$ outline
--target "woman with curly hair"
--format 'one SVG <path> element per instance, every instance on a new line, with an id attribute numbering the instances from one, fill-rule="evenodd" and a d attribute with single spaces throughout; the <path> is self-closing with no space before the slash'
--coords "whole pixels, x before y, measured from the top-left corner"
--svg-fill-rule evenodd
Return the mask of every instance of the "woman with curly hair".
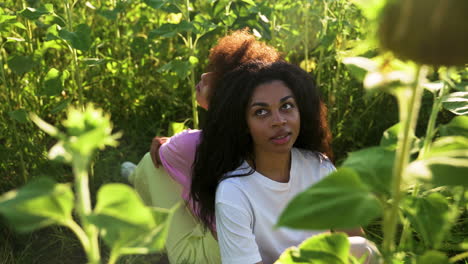
<path id="1" fill-rule="evenodd" d="M 198 216 L 206 228 L 211 229 L 215 224 L 222 259 L 222 263 L 272 263 L 277 260 L 281 253 L 289 247 L 298 245 L 306 239 L 327 230 L 304 231 L 285 228 L 274 228 L 280 214 L 293 197 L 319 181 L 335 169 L 331 161 L 330 134 L 327 123 L 325 109 L 311 76 L 298 67 L 284 62 L 269 63 L 255 62 L 245 64 L 225 75 L 222 83 L 213 93 L 194 163 L 190 196 L 194 202 Z M 376 251 L 368 241 L 361 237 L 350 237 L 351 253 L 358 257 L 368 253 L 367 263 L 374 263 Z M 315 204 L 325 201 L 310 201 Z"/>
<path id="2" fill-rule="evenodd" d="M 123 162 L 122 167 L 122 175 L 130 181 L 147 205 L 165 208 L 170 208 L 178 203 L 187 204 L 177 210 L 170 226 L 166 246 L 167 255 L 171 263 L 220 263 L 219 248 L 212 232 L 207 231 L 199 224 L 198 215 L 190 201 L 191 170 L 195 155 L 195 150 L 200 138 L 201 130 L 186 130 L 169 138 L 154 138 L 150 153 L 146 154 L 137 166 L 129 162 Z M 238 30 L 220 39 L 216 45 L 210 50 L 209 61 L 207 72 L 201 75 L 201 80 L 196 87 L 197 101 L 202 108 L 208 108 L 210 99 L 213 93 L 223 81 L 221 76 L 241 65 L 254 61 L 260 61 L 270 63 L 281 60 L 279 52 L 272 47 L 260 42 L 246 30 Z M 210 230 L 214 230 L 213 226 Z"/>

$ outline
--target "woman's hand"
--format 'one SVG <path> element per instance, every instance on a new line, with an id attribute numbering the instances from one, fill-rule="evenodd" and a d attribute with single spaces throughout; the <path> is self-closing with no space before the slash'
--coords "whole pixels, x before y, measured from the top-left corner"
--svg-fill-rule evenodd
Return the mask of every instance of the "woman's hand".
<path id="1" fill-rule="evenodd" d="M 164 144 L 169 138 L 167 137 L 157 137 L 157 136 L 153 138 L 152 143 L 150 147 L 150 152 L 151 158 L 155 167 L 158 168 L 161 164 L 161 162 L 159 154 L 159 149 L 163 143 Z"/>

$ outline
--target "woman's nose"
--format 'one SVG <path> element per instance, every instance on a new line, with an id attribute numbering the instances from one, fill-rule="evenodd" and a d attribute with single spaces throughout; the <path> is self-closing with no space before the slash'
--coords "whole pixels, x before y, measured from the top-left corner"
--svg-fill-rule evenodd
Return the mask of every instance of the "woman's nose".
<path id="1" fill-rule="evenodd" d="M 272 116 L 272 121 L 273 125 L 284 125 L 286 123 L 286 119 L 284 115 L 279 111 L 273 111 Z"/>

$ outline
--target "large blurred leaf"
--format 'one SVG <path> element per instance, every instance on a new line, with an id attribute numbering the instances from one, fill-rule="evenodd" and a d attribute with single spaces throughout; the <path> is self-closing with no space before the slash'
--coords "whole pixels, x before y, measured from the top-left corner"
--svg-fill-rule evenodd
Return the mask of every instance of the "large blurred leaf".
<path id="1" fill-rule="evenodd" d="M 410 196 L 406 197 L 406 201 L 404 203 L 404 211 L 411 223 L 411 224 L 416 231 L 422 238 L 424 243 L 427 248 L 437 249 L 444 238 L 445 233 L 450 229 L 450 212 L 449 205 L 445 197 L 438 193 L 433 193 L 426 197 L 416 197 Z"/>
<path id="2" fill-rule="evenodd" d="M 6 193 L 0 196 L 0 213 L 4 215 L 18 231 L 25 232 L 32 231 L 39 228 L 54 224 L 63 224 L 72 219 L 72 212 L 74 199 L 72 190 L 68 184 L 56 184 L 53 180 L 46 178 L 40 178 L 31 181 L 18 190 L 14 190 Z"/>
<path id="3" fill-rule="evenodd" d="M 371 191 L 380 195 L 389 195 L 390 191 L 392 175 L 392 170 L 395 156 L 395 152 L 381 147 L 372 147 L 349 153 L 348 157 L 341 166 L 354 169 L 358 174 L 361 180 L 364 184 L 368 185 Z"/>
<path id="4" fill-rule="evenodd" d="M 459 136 L 454 136 L 452 137 L 441 137 L 434 142 L 429 152 L 425 154 L 424 158 L 410 163 L 405 174 L 406 178 L 405 180 L 410 181 L 414 178 L 437 185 L 460 185 L 468 187 L 468 138 Z"/>
<path id="5" fill-rule="evenodd" d="M 401 123 L 398 123 L 384 131 L 383 135 L 380 141 L 380 146 L 388 150 L 395 150 L 397 149 L 398 137 L 399 134 L 401 129 Z M 420 150 L 420 146 L 423 142 L 418 138 L 415 136 L 412 137 L 413 141 L 412 148 L 411 147 L 410 153 L 416 153 Z"/>
<path id="6" fill-rule="evenodd" d="M 418 257 L 416 263 L 419 264 L 449 264 L 450 262 L 447 256 L 441 252 L 437 251 L 428 251 L 423 254 L 423 255 Z"/>
<path id="7" fill-rule="evenodd" d="M 30 71 L 34 66 L 34 62 L 32 56 L 26 56 L 16 55 L 7 61 L 9 68 L 14 72 L 19 75 L 21 75 L 25 73 Z"/>
<path id="8" fill-rule="evenodd" d="M 51 4 L 45 4 L 44 6 L 40 6 L 39 8 L 26 7 L 26 8 L 19 12 L 19 16 L 20 15 L 30 20 L 36 20 L 43 15 L 45 15 L 49 14 L 53 12 L 53 5 Z"/>
<path id="9" fill-rule="evenodd" d="M 96 225 L 101 231 L 102 236 L 107 245 L 115 250 L 125 249 L 126 252 L 130 252 L 133 248 L 138 248 L 146 253 L 157 252 L 163 249 L 171 216 L 174 210 L 170 210 L 150 208 L 145 206 L 135 191 L 127 185 L 121 184 L 106 184 L 98 190 L 97 199 L 97 203 L 93 214 L 88 217 L 89 221 Z"/>
<path id="10" fill-rule="evenodd" d="M 456 92 L 454 93 L 453 93 L 443 97 L 442 106 L 446 109 L 457 115 L 467 115 L 468 113 L 468 92 Z"/>
<path id="11" fill-rule="evenodd" d="M 388 0 L 351 0 L 351 3 L 352 2 L 358 6 L 362 11 L 365 16 L 370 20 L 376 20 L 380 15 L 380 13 L 385 5 L 387 1 Z"/>
<path id="12" fill-rule="evenodd" d="M 26 111 L 27 110 L 21 109 L 16 109 L 18 110 L 11 111 L 8 113 L 11 118 L 21 123 L 26 123 L 28 121 L 27 116 L 28 115 Z"/>
<path id="13" fill-rule="evenodd" d="M 59 30 L 59 36 L 66 41 L 74 48 L 82 51 L 86 51 L 90 48 L 92 43 L 91 34 L 91 30 L 89 26 L 85 24 L 79 24 L 76 28 L 76 32 L 70 32 L 64 29 Z"/>
<path id="14" fill-rule="evenodd" d="M 277 225 L 300 229 L 314 229 L 316 230 L 338 228 L 352 228 L 365 225 L 380 215 L 382 209 L 379 202 L 366 185 L 362 183 L 355 171 L 347 168 L 341 168 L 334 172 L 295 197 L 288 205 L 279 218 Z"/>
<path id="15" fill-rule="evenodd" d="M 468 139 L 468 116 L 455 116 L 449 123 L 445 125 L 442 125 L 439 130 L 441 136 L 460 136 L 467 137 Z"/>
<path id="16" fill-rule="evenodd" d="M 314 236 L 306 240 L 297 247 L 292 247 L 283 252 L 275 264 L 303 263 L 326 264 L 343 264 L 348 263 L 349 251 L 350 247 L 348 239 L 345 234 L 337 233 L 329 233 L 327 234 L 322 234 Z"/>
<path id="17" fill-rule="evenodd" d="M 362 57 L 347 57 L 342 60 L 342 62 L 353 76 L 359 81 L 362 82 L 368 72 L 372 72 L 378 70 L 378 64 L 374 61 L 368 58 Z"/>

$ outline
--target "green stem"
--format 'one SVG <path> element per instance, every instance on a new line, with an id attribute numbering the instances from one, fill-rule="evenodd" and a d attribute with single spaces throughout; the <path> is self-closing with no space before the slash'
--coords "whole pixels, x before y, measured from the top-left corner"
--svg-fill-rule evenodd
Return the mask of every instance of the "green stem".
<path id="1" fill-rule="evenodd" d="M 90 242 L 86 234 L 83 230 L 75 221 L 71 220 L 65 223 L 65 226 L 69 228 L 73 231 L 80 241 L 86 253 L 88 253 L 90 248 Z"/>
<path id="2" fill-rule="evenodd" d="M 457 255 L 456 255 L 449 259 L 450 263 L 456 263 L 458 261 L 462 260 L 466 258 L 468 258 L 468 251 L 461 253 Z"/>
<path id="3" fill-rule="evenodd" d="M 439 94 L 437 97 L 434 93 L 434 100 L 432 109 L 430 117 L 426 131 L 426 135 L 424 141 L 423 146 L 418 156 L 418 160 L 424 158 L 424 156 L 430 149 L 431 144 L 434 136 L 435 136 L 435 127 L 438 114 L 442 106 L 442 99 L 448 90 L 449 89 L 446 89 L 448 85 L 445 82 L 444 84 L 439 92 Z"/>
<path id="4" fill-rule="evenodd" d="M 98 231 L 95 226 L 94 226 L 88 222 L 86 216 L 91 214 L 92 210 L 91 205 L 91 201 L 89 187 L 89 180 L 87 170 L 89 160 L 85 157 L 79 156 L 73 160 L 73 172 L 75 177 L 76 199 L 76 207 L 81 224 L 89 240 L 90 245 L 87 252 L 88 258 L 88 263 L 93 264 L 100 263 L 100 256 L 98 240 Z"/>
<path id="5" fill-rule="evenodd" d="M 117 254 L 115 250 L 112 250 L 109 257 L 108 264 L 115 264 L 120 256 L 120 255 L 118 252 Z"/>
<path id="6" fill-rule="evenodd" d="M 76 87 L 76 90 L 78 94 L 78 104 L 82 107 L 84 108 L 84 102 L 81 76 L 79 68 L 78 58 L 76 49 L 75 49 L 71 47 L 70 48 L 72 54 L 73 66 L 72 73 L 72 77 Z M 72 10 L 73 6 L 70 6 L 70 5 L 69 1 L 65 1 L 65 9 L 67 17 L 67 24 L 68 30 L 72 31 L 73 29 Z"/>
<path id="7" fill-rule="evenodd" d="M 405 169 L 409 162 L 410 149 L 411 147 L 420 106 L 423 89 L 422 84 L 428 69 L 424 66 L 418 68 L 418 78 L 412 90 L 412 94 L 407 102 L 403 96 L 398 98 L 400 110 L 400 120 L 403 124 L 403 128 L 399 134 L 399 138 L 395 161 L 393 169 L 392 194 L 392 199 L 390 212 L 384 214 L 383 229 L 384 236 L 383 245 L 383 253 L 385 258 L 388 263 L 395 249 L 395 241 L 396 229 L 398 221 L 399 209 L 400 202 L 403 197 L 403 193 L 401 190 L 401 183 Z"/>
<path id="8" fill-rule="evenodd" d="M 193 125 L 196 130 L 199 126 L 199 123 L 197 107 L 196 95 L 195 84 L 195 70 L 192 66 L 189 78 L 189 83 L 191 91 L 192 115 L 193 113 Z M 195 46 L 192 37 L 191 32 L 187 32 L 187 37 L 188 47 L 190 51 L 190 56 L 193 56 L 195 48 Z M 190 7 L 189 9 L 190 1 L 186 0 L 186 17 L 188 22 L 190 22 Z"/>
<path id="9" fill-rule="evenodd" d="M 304 50 L 305 64 L 305 68 L 308 73 L 310 71 L 309 66 L 309 40 L 308 36 L 309 34 L 308 30 L 309 26 L 309 22 L 308 13 L 310 5 L 311 4 L 307 3 L 304 9 L 304 17 L 305 21 L 304 34 Z"/>

